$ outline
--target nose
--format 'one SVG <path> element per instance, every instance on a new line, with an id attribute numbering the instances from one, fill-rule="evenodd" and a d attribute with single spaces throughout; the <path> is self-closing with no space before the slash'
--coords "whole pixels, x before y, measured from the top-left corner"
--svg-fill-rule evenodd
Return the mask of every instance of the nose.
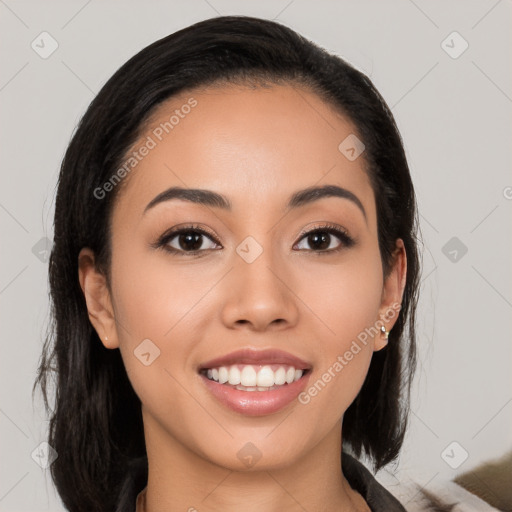
<path id="1" fill-rule="evenodd" d="M 290 270 L 286 271 L 284 264 L 280 261 L 279 265 L 272 259 L 271 250 L 264 250 L 255 260 L 250 263 L 237 255 L 234 259 L 234 266 L 224 284 L 224 300 L 221 314 L 222 320 L 227 327 L 233 329 L 245 328 L 257 332 L 262 332 L 270 329 L 275 330 L 287 329 L 296 324 L 299 312 L 297 305 L 298 299 L 293 292 L 293 278 Z"/>

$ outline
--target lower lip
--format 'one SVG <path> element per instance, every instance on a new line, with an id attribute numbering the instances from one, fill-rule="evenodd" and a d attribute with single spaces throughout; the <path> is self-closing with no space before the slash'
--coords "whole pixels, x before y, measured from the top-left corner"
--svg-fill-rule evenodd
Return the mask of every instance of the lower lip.
<path id="1" fill-rule="evenodd" d="M 309 371 L 294 383 L 284 385 L 277 389 L 266 391 L 242 391 L 228 385 L 220 384 L 200 374 L 202 380 L 217 400 L 232 410 L 250 416 L 261 416 L 277 412 L 289 405 L 300 393 L 306 387 L 311 371 Z"/>

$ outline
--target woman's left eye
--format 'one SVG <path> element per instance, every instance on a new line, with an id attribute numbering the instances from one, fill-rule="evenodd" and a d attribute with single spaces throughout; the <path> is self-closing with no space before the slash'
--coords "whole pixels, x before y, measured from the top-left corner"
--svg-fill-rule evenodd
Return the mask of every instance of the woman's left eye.
<path id="1" fill-rule="evenodd" d="M 301 240 L 314 247 L 310 251 L 321 253 L 329 253 L 339 251 L 344 248 L 348 248 L 353 246 L 355 242 L 353 238 L 345 231 L 333 225 L 328 225 L 326 226 L 322 226 L 307 232 L 302 235 Z M 341 242 L 336 246 L 333 236 Z M 334 241 L 334 246 L 332 245 Z"/>

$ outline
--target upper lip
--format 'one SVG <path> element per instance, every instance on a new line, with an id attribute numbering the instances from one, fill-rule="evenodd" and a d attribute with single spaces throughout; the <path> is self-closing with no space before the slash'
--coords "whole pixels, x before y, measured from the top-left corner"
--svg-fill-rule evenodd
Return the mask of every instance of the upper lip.
<path id="1" fill-rule="evenodd" d="M 261 365 L 280 364 L 293 366 L 296 369 L 311 369 L 311 365 L 305 361 L 287 352 L 276 349 L 257 350 L 249 348 L 244 348 L 205 362 L 199 366 L 199 370 L 215 368 L 223 366 L 228 366 L 234 364 L 250 364 Z"/>

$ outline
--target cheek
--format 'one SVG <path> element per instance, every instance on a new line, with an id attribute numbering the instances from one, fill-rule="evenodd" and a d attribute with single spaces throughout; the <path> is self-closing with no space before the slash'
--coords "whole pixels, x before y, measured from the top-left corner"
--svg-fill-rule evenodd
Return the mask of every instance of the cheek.
<path id="1" fill-rule="evenodd" d="M 324 345 L 331 351 L 344 351 L 346 344 L 350 345 L 350 341 L 375 324 L 378 319 L 378 313 L 381 302 L 383 280 L 381 263 L 378 248 L 375 250 L 355 251 L 350 254 L 339 263 L 332 265 L 327 265 L 321 262 L 308 266 L 306 274 L 308 279 L 297 279 L 297 294 L 310 309 L 313 313 L 312 318 L 318 320 L 318 334 Z"/>
<path id="2" fill-rule="evenodd" d="M 303 393 L 298 397 L 300 403 L 317 410 L 317 414 L 312 414 L 311 419 L 324 415 L 323 421 L 334 424 L 347 409 L 356 397 L 359 392 L 366 377 L 371 360 L 372 352 L 369 347 L 362 344 L 354 344 L 330 358 L 326 364 L 316 370 Z"/>
<path id="3" fill-rule="evenodd" d="M 114 293 L 116 300 L 116 315 L 124 327 L 119 334 L 123 340 L 126 336 L 134 342 L 139 342 L 146 338 L 154 339 L 156 343 L 164 343 L 172 339 L 174 334 L 182 327 L 182 323 L 204 294 L 205 289 L 209 288 L 207 280 L 197 277 L 198 270 L 192 265 L 187 266 L 171 265 L 162 251 L 157 257 L 141 250 L 127 253 L 113 261 Z"/>
<path id="4" fill-rule="evenodd" d="M 115 312 L 120 349 L 127 373 L 141 401 L 150 403 L 155 398 L 154 390 L 161 390 L 163 394 L 167 385 L 171 388 L 176 385 L 169 373 L 174 374 L 177 365 L 182 366 L 187 357 L 187 338 L 186 333 L 190 320 L 189 314 L 203 294 L 204 285 L 199 280 L 193 281 L 187 273 L 178 271 L 170 272 L 164 256 L 149 260 L 147 253 L 135 250 L 127 251 L 120 248 L 113 252 L 112 269 L 112 278 Z"/>
<path id="5" fill-rule="evenodd" d="M 328 410 L 333 420 L 347 408 L 357 395 L 366 377 L 373 353 L 373 338 L 380 335 L 376 322 L 379 318 L 378 313 L 381 301 L 382 285 L 382 271 L 379 253 L 360 253 L 349 258 L 336 268 L 318 267 L 317 271 L 310 271 L 309 275 L 314 276 L 309 287 L 302 286 L 299 295 L 314 313 L 312 317 L 317 325 L 315 341 L 319 348 L 316 355 L 319 362 L 315 374 L 303 396 L 303 403 L 323 411 Z"/>

